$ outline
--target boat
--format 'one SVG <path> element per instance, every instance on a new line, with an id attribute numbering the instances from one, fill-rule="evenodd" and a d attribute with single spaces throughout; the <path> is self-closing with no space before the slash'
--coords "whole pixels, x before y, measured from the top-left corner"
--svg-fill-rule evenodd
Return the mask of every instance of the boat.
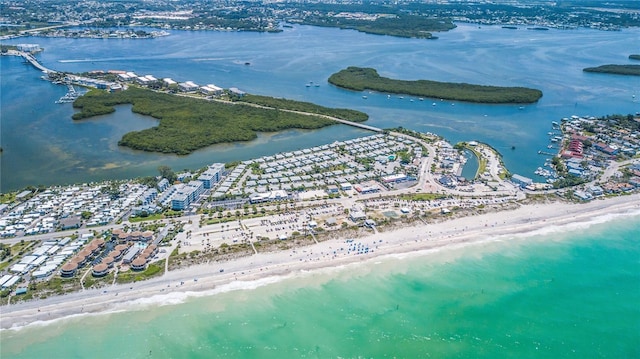
<path id="1" fill-rule="evenodd" d="M 367 99 L 367 96 L 365 95 L 362 96 L 363 99 Z"/>
<path id="2" fill-rule="evenodd" d="M 432 106 L 436 106 L 436 103 L 434 102 L 433 101 Z"/>
<path id="3" fill-rule="evenodd" d="M 424 98 L 419 98 L 419 101 L 424 101 Z"/>
<path id="4" fill-rule="evenodd" d="M 520 105 L 519 110 L 523 110 L 524 108 L 525 107 L 521 106 Z"/>

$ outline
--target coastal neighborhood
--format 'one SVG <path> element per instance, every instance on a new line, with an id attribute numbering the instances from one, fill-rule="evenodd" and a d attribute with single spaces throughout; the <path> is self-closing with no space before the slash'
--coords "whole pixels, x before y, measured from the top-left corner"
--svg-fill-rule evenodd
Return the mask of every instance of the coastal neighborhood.
<path id="1" fill-rule="evenodd" d="M 153 184 L 136 180 L 78 184 L 20 191 L 0 206 L 0 243 L 3 247 L 1 282 L 3 301 L 31 298 L 30 290 L 38 292 L 39 284 L 62 280 L 71 280 L 66 290 L 114 284 L 133 277 L 127 274 L 176 268 L 174 256 L 182 263 L 198 262 L 199 255 L 224 262 L 231 255 L 254 255 L 264 250 L 272 251 L 278 242 L 323 241 L 342 231 L 356 236 L 407 221 L 429 221 L 490 208 L 499 210 L 511 207 L 529 196 L 541 194 L 572 201 L 585 201 L 640 191 L 640 118 L 630 115 L 599 118 L 572 116 L 557 123 L 559 146 L 548 175 L 539 182 L 518 174 L 510 174 L 502 164 L 498 153 L 489 146 L 473 141 L 453 146 L 436 135 L 409 131 L 383 133 L 230 164 L 214 163 L 198 171 L 175 173 L 170 179 L 158 176 Z M 478 166 L 472 179 L 460 176 L 468 161 Z M 464 154 L 466 148 L 474 154 L 470 161 Z M 41 294 L 52 290 L 40 289 Z"/>
<path id="2" fill-rule="evenodd" d="M 172 256 L 182 258 L 187 254 L 193 263 L 214 253 L 223 261 L 231 252 L 241 256 L 256 254 L 264 248 L 271 250 L 278 241 L 298 240 L 311 237 L 315 243 L 331 237 L 335 231 L 377 231 L 379 227 L 397 222 L 452 216 L 456 213 L 488 207 L 496 209 L 507 208 L 528 196 L 542 194 L 577 201 L 590 201 L 600 197 L 630 193 L 640 189 L 640 117 L 616 115 L 601 118 L 572 116 L 553 122 L 549 146 L 538 153 L 549 157 L 533 178 L 507 171 L 496 149 L 476 141 L 452 144 L 434 134 L 409 131 L 386 131 L 346 121 L 342 123 L 373 130 L 376 134 L 229 164 L 213 163 L 200 170 L 156 177 L 152 182 L 135 180 L 72 185 L 21 191 L 0 206 L 0 244 L 4 247 L 0 287 L 3 300 L 31 298 L 28 288 L 38 292 L 38 283 L 48 283 L 57 278 L 76 282 L 56 291 L 76 290 L 87 282 L 94 286 L 104 286 L 132 279 L 127 273 L 141 273 L 167 271 Z M 21 56 L 44 72 L 43 79 L 67 85 L 70 91 L 58 103 L 70 102 L 83 95 L 72 86 L 90 87 L 115 93 L 134 86 L 209 100 L 243 97 L 246 93 L 236 88 L 224 89 L 213 84 L 200 85 L 191 80 L 179 82 L 170 78 L 159 79 L 149 74 L 142 76 L 130 71 L 96 71 L 82 76 L 62 73 L 44 67 L 32 55 L 41 50 L 37 44 L 20 44 L 6 54 Z M 476 166 L 474 175 L 462 176 L 464 166 Z"/>
<path id="3" fill-rule="evenodd" d="M 636 0 L 508 1 L 342 1 L 0 0 L 0 358 L 479 358 L 640 358 L 640 151 L 640 10 Z"/>
<path id="4" fill-rule="evenodd" d="M 529 196 L 545 195 L 572 201 L 589 201 L 602 197 L 640 191 L 640 117 L 633 115 L 616 115 L 603 117 L 573 116 L 552 122 L 547 149 L 537 152 L 549 158 L 531 177 L 511 172 L 502 163 L 500 154 L 489 145 L 475 141 L 452 144 L 437 135 L 406 130 L 383 130 L 347 121 L 340 122 L 374 131 L 373 135 L 301 149 L 229 164 L 213 163 L 199 170 L 161 175 L 151 180 L 110 181 L 24 190 L 0 204 L 0 245 L 4 247 L 0 283 L 2 301 L 30 299 L 53 291 L 45 285 L 63 279 L 70 282 L 54 290 L 57 294 L 89 287 L 102 287 L 152 275 L 204 260 L 224 261 L 231 256 L 251 256 L 278 246 L 278 242 L 312 240 L 317 243 L 345 230 L 355 236 L 406 221 L 426 221 L 490 208 L 497 210 L 508 208 Z M 5 54 L 21 56 L 43 72 L 43 79 L 69 86 L 69 92 L 58 103 L 72 102 L 81 95 L 74 85 L 117 93 L 133 86 L 211 101 L 224 101 L 246 95 L 237 88 L 224 89 L 214 84 L 199 84 L 191 80 L 181 81 L 121 70 L 97 71 L 81 75 L 60 73 L 42 66 L 33 55 L 42 49 L 36 44 L 20 44 Z M 113 36 L 134 36 L 128 33 Z"/>

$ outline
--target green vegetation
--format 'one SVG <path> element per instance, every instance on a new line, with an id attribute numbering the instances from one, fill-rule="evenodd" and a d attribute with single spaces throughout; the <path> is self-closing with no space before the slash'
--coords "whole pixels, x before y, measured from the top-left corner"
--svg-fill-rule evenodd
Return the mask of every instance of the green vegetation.
<path id="1" fill-rule="evenodd" d="M 16 197 L 17 193 L 18 192 L 12 192 L 8 193 L 0 194 L 0 204 L 3 203 L 10 203 L 14 201 Z"/>
<path id="2" fill-rule="evenodd" d="M 186 155 L 196 150 L 213 144 L 252 140 L 257 137 L 257 132 L 273 132 L 291 128 L 315 129 L 335 124 L 336 122 L 319 116 L 299 114 L 281 110 L 248 105 L 208 101 L 156 92 L 149 90 L 131 87 L 128 90 L 116 93 L 109 93 L 98 90 L 93 90 L 76 100 L 73 105 L 81 111 L 73 115 L 74 121 L 114 112 L 113 106 L 120 104 L 133 104 L 132 112 L 150 116 L 160 120 L 158 126 L 140 131 L 129 132 L 119 141 L 119 145 L 145 151 Z M 288 104 L 302 104 L 297 102 L 275 101 L 286 109 Z M 322 107 L 308 104 L 319 112 Z M 355 112 L 348 112 L 347 116 L 353 116 Z M 328 114 L 335 110 L 326 109 Z"/>
<path id="3" fill-rule="evenodd" d="M 583 70 L 584 72 L 603 73 L 612 74 L 625 75 L 640 76 L 640 65 L 618 65 L 611 64 L 607 65 L 601 65 L 603 66 L 584 68 Z"/>
<path id="4" fill-rule="evenodd" d="M 173 170 L 168 166 L 164 165 L 162 165 L 158 167 L 158 171 L 161 177 L 167 179 L 168 183 L 173 183 L 177 180 L 177 176 Z"/>
<path id="5" fill-rule="evenodd" d="M 17 46 L 13 45 L 0 45 L 0 51 L 1 53 L 5 53 L 9 51 L 7 50 L 17 50 Z"/>
<path id="6" fill-rule="evenodd" d="M 125 283 L 136 282 L 146 280 L 164 273 L 164 266 L 161 261 L 161 263 L 153 263 L 148 265 L 147 269 L 141 272 L 130 271 L 118 273 L 117 280 L 116 278 L 117 283 Z"/>
<path id="7" fill-rule="evenodd" d="M 150 214 L 146 214 L 146 216 L 144 212 L 139 215 L 135 217 L 129 217 L 128 220 L 131 223 L 133 223 L 145 221 L 151 221 L 163 219 L 165 218 L 163 214 L 161 213 Z"/>
<path id="8" fill-rule="evenodd" d="M 416 194 L 404 194 L 399 196 L 400 200 L 411 201 L 430 201 L 442 199 L 446 198 L 447 196 L 442 194 L 434 193 L 418 193 Z"/>
<path id="9" fill-rule="evenodd" d="M 322 16 L 305 19 L 302 23 L 315 26 L 336 27 L 343 29 L 353 29 L 362 32 L 372 34 L 411 38 L 437 39 L 430 33 L 434 31 L 447 31 L 457 27 L 448 19 L 430 18 L 414 15 L 401 14 L 390 16 L 377 16 L 374 20 L 368 19 L 360 19 L 332 16 Z"/>
<path id="10" fill-rule="evenodd" d="M 368 120 L 368 115 L 362 112 L 348 109 L 336 109 L 328 108 L 311 103 L 271 97 L 247 94 L 238 101 L 251 103 L 276 109 L 302 112 L 328 116 L 355 122 L 363 122 Z"/>
<path id="11" fill-rule="evenodd" d="M 640 60 L 640 54 L 631 54 L 630 56 L 629 54 L 629 59 L 636 60 Z"/>
<path id="12" fill-rule="evenodd" d="M 476 85 L 463 83 L 449 83 L 424 80 L 411 81 L 390 79 L 379 76 L 376 70 L 371 68 L 349 67 L 330 76 L 329 82 L 337 86 L 351 90 L 362 91 L 366 89 L 390 93 L 402 94 L 481 103 L 532 103 L 538 101 L 542 96 L 542 91 L 521 87 L 503 87 Z"/>
<path id="13" fill-rule="evenodd" d="M 469 145 L 469 143 L 465 142 L 460 142 L 453 147 L 460 150 L 465 149 L 471 151 L 474 155 L 478 162 L 478 168 L 474 176 L 474 179 L 477 179 L 481 174 L 485 172 L 488 164 L 488 160 L 473 146 Z"/>

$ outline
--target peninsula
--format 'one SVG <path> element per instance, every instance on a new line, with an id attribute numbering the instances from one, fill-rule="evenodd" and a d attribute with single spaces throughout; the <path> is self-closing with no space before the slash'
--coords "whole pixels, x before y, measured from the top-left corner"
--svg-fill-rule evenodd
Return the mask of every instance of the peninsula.
<path id="1" fill-rule="evenodd" d="M 456 83 L 439 82 L 427 80 L 418 80 L 414 81 L 398 80 L 382 77 L 372 68 L 348 67 L 330 76 L 328 80 L 333 85 L 355 91 L 371 90 L 389 93 L 410 95 L 470 102 L 495 104 L 506 103 L 534 103 L 543 96 L 540 90 L 521 87 L 503 87 Z"/>
<path id="2" fill-rule="evenodd" d="M 583 71 L 585 72 L 602 73 L 623 75 L 640 76 L 640 65 L 623 65 L 607 64 L 609 65 L 604 65 L 596 67 L 592 67 L 584 68 Z"/>
<path id="3" fill-rule="evenodd" d="M 469 182 L 458 175 L 466 159 L 459 150 L 435 134 L 416 132 L 401 128 L 369 136 L 229 164 L 215 163 L 195 173 L 173 173 L 169 167 L 159 166 L 161 177 L 36 189 L 0 196 L 8 215 L 2 217 L 5 227 L 0 232 L 0 281 L 1 329 L 83 313 L 106 312 L 139 299 L 189 291 L 204 291 L 224 285 L 371 260 L 387 254 L 404 253 L 463 245 L 565 224 L 589 221 L 614 214 L 640 214 L 640 160 L 638 156 L 640 126 L 636 115 L 613 115 L 600 118 L 573 116 L 551 124 L 562 133 L 562 144 L 554 161 L 554 185 L 536 182 L 508 171 L 494 148 L 475 141 L 467 142 L 481 162 L 479 179 Z"/>
<path id="4" fill-rule="evenodd" d="M 240 141 L 247 141 L 257 138 L 257 132 L 273 132 L 291 128 L 304 129 L 315 129 L 335 124 L 334 118 L 360 122 L 369 119 L 366 114 L 351 110 L 331 109 L 307 103 L 249 95 L 247 99 L 235 102 L 203 99 L 186 96 L 179 96 L 131 86 L 125 91 L 110 93 L 94 89 L 76 100 L 72 106 L 81 110 L 73 115 L 74 121 L 114 112 L 114 106 L 121 104 L 132 104 L 132 112 L 153 117 L 159 120 L 158 126 L 140 131 L 129 132 L 119 141 L 119 145 L 138 150 L 186 155 L 196 150 L 213 144 Z M 261 105 L 249 103 L 253 100 Z"/>

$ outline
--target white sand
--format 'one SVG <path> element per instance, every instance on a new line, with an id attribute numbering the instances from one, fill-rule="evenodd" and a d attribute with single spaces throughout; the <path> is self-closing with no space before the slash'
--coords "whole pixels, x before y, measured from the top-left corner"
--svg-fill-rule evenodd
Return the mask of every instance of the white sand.
<path id="1" fill-rule="evenodd" d="M 98 290 L 88 290 L 60 296 L 0 307 L 0 329 L 21 327 L 36 322 L 47 321 L 87 313 L 100 313 L 124 310 L 151 302 L 166 303 L 177 297 L 184 297 L 184 293 L 191 292 L 195 295 L 222 286 L 241 289 L 256 281 L 266 281 L 284 275 L 294 275 L 302 270 L 326 268 L 367 260 L 384 255 L 414 252 L 493 240 L 500 235 L 525 234 L 564 226 L 571 223 L 586 223 L 610 214 L 640 213 L 640 193 L 603 200 L 597 200 L 583 204 L 569 204 L 559 203 L 526 205 L 517 209 L 455 219 L 435 224 L 413 226 L 354 239 L 352 243 L 345 243 L 346 238 L 326 241 L 317 244 L 292 250 L 254 255 L 227 262 L 199 265 L 170 272 L 161 277 L 142 282 L 124 285 L 117 285 Z"/>

